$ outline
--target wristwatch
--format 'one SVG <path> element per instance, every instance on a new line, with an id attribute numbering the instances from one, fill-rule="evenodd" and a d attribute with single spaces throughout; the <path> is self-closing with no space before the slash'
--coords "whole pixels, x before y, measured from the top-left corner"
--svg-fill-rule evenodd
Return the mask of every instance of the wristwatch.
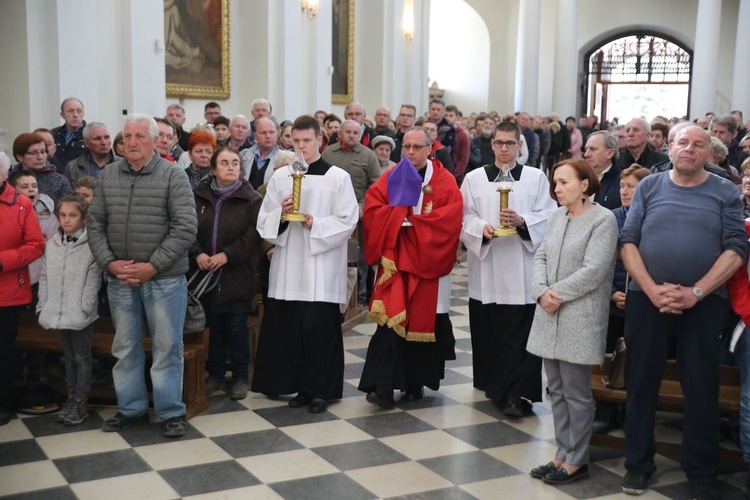
<path id="1" fill-rule="evenodd" d="M 697 286 L 693 286 L 692 289 L 693 294 L 694 294 L 698 301 L 702 300 L 704 297 L 704 293 L 702 289 Z"/>

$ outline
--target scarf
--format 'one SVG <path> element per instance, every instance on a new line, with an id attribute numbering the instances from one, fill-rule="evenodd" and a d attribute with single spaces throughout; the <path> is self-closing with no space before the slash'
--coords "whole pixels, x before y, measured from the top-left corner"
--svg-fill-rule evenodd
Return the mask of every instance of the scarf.
<path id="1" fill-rule="evenodd" d="M 215 178 L 211 180 L 210 187 L 214 196 L 215 206 L 215 211 L 212 232 L 212 238 L 211 242 L 212 248 L 211 255 L 215 255 L 217 251 L 218 230 L 220 211 L 224 201 L 234 195 L 234 193 L 241 187 L 241 179 L 239 179 L 230 185 L 223 188 L 219 187 Z"/>

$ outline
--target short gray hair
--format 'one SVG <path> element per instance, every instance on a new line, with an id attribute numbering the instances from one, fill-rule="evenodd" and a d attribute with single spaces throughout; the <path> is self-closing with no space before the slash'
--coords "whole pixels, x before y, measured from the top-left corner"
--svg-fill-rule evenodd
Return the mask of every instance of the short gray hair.
<path id="1" fill-rule="evenodd" d="M 361 131 L 361 124 L 358 122 L 354 120 L 350 119 L 347 119 L 343 121 L 340 126 L 342 128 L 347 124 L 352 124 L 357 126 Z"/>
<path id="2" fill-rule="evenodd" d="M 647 134 L 651 132 L 651 127 L 649 122 L 643 118 L 639 117 L 633 117 L 628 123 L 632 122 L 636 120 L 640 121 L 643 126 L 644 130 Z"/>
<path id="3" fill-rule="evenodd" d="M 603 130 L 593 132 L 589 135 L 587 140 L 594 136 L 601 135 L 603 136 L 603 141 L 604 147 L 608 150 L 614 151 L 614 155 L 612 159 L 613 163 L 618 159 L 619 155 L 619 146 L 617 138 L 612 134 L 607 131 Z"/>
<path id="4" fill-rule="evenodd" d="M 293 151 L 285 150 L 279 150 L 274 157 L 274 165 L 273 163 L 274 168 L 279 167 L 284 160 L 288 159 L 292 160 L 295 156 L 295 154 Z"/>
<path id="5" fill-rule="evenodd" d="M 431 146 L 432 144 L 432 139 L 429 132 L 424 127 L 420 126 L 412 126 L 414 127 L 410 127 L 404 134 L 404 138 L 407 133 L 408 133 L 412 131 L 420 131 L 424 133 L 425 137 L 425 146 Z"/>
<path id="6" fill-rule="evenodd" d="M 134 113 L 127 116 L 123 125 L 123 129 L 129 125 L 141 123 L 148 123 L 149 127 L 149 131 L 151 135 L 154 139 L 158 137 L 159 131 L 157 124 L 155 120 L 151 115 L 144 113 Z"/>
<path id="7" fill-rule="evenodd" d="M 241 114 L 237 114 L 232 117 L 230 121 L 230 125 L 237 120 L 245 120 L 248 124 L 249 127 L 250 121 L 245 115 Z"/>
<path id="8" fill-rule="evenodd" d="M 83 139 L 86 141 L 90 139 L 93 130 L 99 128 L 105 128 L 109 132 L 107 125 L 101 122 L 89 122 L 84 128 L 82 132 Z"/>
<path id="9" fill-rule="evenodd" d="M 728 149 L 721 140 L 714 136 L 711 136 L 711 150 L 712 148 L 714 162 L 717 164 L 722 164 L 726 158 L 728 154 Z"/>
<path id="10" fill-rule="evenodd" d="M 256 104 L 262 104 L 268 107 L 269 113 L 271 110 L 271 106 L 269 101 L 265 99 L 261 98 L 256 99 L 251 102 L 251 107 L 255 107 Z"/>
<path id="11" fill-rule="evenodd" d="M 184 114 L 185 112 L 185 110 L 183 106 L 175 103 L 176 104 L 170 104 L 167 108 L 167 112 L 168 112 L 173 109 L 180 109 Z"/>

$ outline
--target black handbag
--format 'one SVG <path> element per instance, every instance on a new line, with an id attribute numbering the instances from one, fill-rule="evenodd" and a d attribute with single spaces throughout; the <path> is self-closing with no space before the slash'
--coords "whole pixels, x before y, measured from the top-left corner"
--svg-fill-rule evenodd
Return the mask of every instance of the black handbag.
<path id="1" fill-rule="evenodd" d="M 223 269 L 219 269 L 218 272 L 210 271 L 200 280 L 193 290 L 190 290 L 190 285 L 199 275 L 202 271 L 198 269 L 193 274 L 188 281 L 188 299 L 183 330 L 183 334 L 193 334 L 202 332 L 205 328 L 206 322 L 206 313 L 200 301 L 200 297 L 205 293 L 211 291 L 218 283 Z"/>

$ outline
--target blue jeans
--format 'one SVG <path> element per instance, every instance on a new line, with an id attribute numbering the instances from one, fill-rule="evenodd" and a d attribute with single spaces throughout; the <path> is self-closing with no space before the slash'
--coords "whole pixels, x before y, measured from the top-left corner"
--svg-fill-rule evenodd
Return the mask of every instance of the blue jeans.
<path id="1" fill-rule="evenodd" d="M 249 334 L 246 313 L 234 314 L 208 314 L 207 325 L 210 329 L 209 342 L 209 352 L 207 362 L 207 368 L 210 376 L 217 379 L 224 380 L 226 363 L 226 351 L 229 350 L 233 380 L 247 382 L 250 357 Z"/>
<path id="2" fill-rule="evenodd" d="M 110 280 L 108 286 L 108 295 L 116 332 L 111 352 L 118 360 L 113 369 L 113 376 L 120 412 L 129 418 L 147 413 L 149 403 L 145 377 L 145 355 L 143 347 L 146 319 L 153 341 L 153 362 L 150 372 L 153 385 L 154 406 L 158 417 L 165 419 L 186 415 L 186 408 L 182 400 L 183 364 L 183 330 L 187 299 L 187 288 L 185 276 L 153 279 L 136 287 L 125 285 L 114 279 Z"/>
<path id="3" fill-rule="evenodd" d="M 746 328 L 735 349 L 734 358 L 739 367 L 741 375 L 741 393 L 740 416 L 740 442 L 745 463 L 750 463 L 750 328 Z"/>

